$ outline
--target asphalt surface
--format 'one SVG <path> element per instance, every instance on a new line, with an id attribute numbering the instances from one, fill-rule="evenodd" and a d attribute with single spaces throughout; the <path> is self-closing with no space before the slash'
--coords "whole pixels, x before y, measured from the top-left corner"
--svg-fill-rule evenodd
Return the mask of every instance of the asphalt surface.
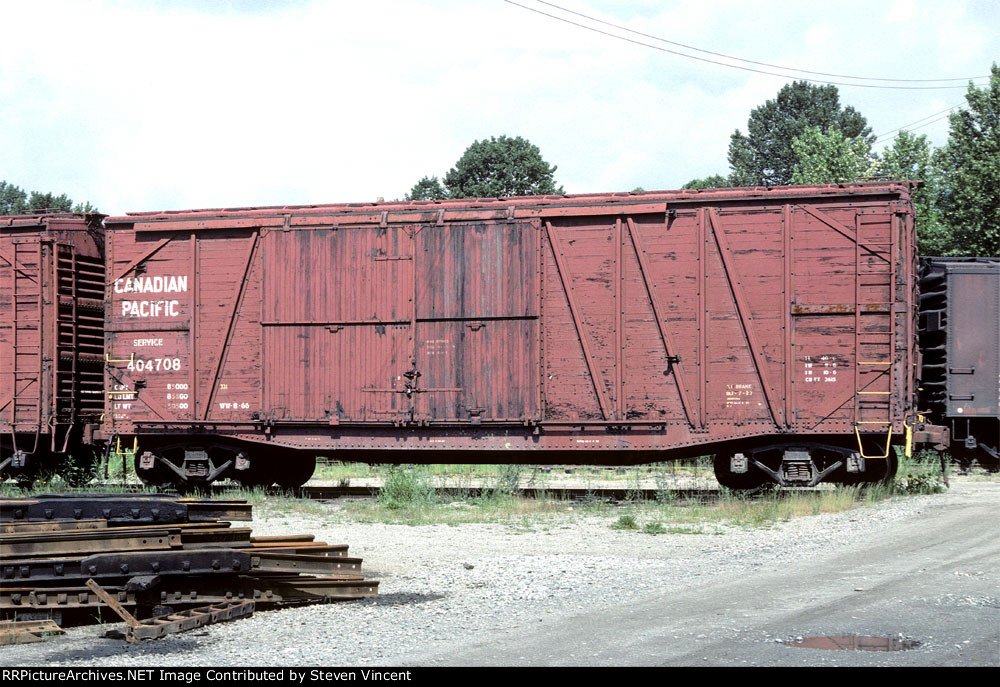
<path id="1" fill-rule="evenodd" d="M 534 631 L 443 647 L 409 658 L 416 665 L 707 665 L 805 666 L 828 665 L 861 666 L 1000 666 L 1000 483 L 971 483 L 960 487 L 960 496 L 941 504 L 932 504 L 916 517 L 888 524 L 880 533 L 818 558 L 738 577 L 720 576 L 637 598 L 630 602 L 541 622 Z M 829 635 L 861 635 L 914 639 L 920 645 L 904 652 L 836 651 L 785 646 L 782 640 Z"/>

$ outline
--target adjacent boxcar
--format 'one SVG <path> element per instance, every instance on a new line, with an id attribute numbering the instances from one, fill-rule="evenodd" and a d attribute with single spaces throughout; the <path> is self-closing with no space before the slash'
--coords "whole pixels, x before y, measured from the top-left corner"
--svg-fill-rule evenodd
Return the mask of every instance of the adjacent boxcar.
<path id="1" fill-rule="evenodd" d="M 789 484 L 876 479 L 892 471 L 892 444 L 902 441 L 914 412 L 917 313 L 915 240 L 908 182 L 834 186 L 791 187 L 137 213 L 107 219 L 109 288 L 107 433 L 140 437 L 139 472 L 149 480 L 209 481 L 229 475 L 250 483 L 301 483 L 310 475 L 315 454 L 376 462 L 504 462 L 635 463 L 715 453 L 722 484 L 747 488 L 768 480 Z"/>
<path id="2" fill-rule="evenodd" d="M 92 443 L 104 409 L 103 346 L 104 308 L 104 238 L 100 214 L 66 214 L 0 216 L 0 471 L 26 478 L 55 465 L 55 460 L 69 452 L 83 453 L 82 445 Z"/>
<path id="3" fill-rule="evenodd" d="M 949 428 L 952 440 L 951 453 L 961 461 L 976 460 L 985 467 L 995 470 L 1000 464 L 1000 351 L 998 344 L 1000 329 L 1000 258 L 925 258 L 921 265 L 920 288 L 920 342 L 923 354 L 921 373 L 921 407 L 928 410 L 936 422 Z"/>

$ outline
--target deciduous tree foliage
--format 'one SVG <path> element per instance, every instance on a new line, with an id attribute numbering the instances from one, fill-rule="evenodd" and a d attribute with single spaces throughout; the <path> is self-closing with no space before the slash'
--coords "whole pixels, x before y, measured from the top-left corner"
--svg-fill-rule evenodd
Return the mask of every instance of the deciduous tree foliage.
<path id="1" fill-rule="evenodd" d="M 423 176 L 412 188 L 405 198 L 407 200 L 438 200 L 448 198 L 448 193 L 437 176 L 431 177 Z"/>
<path id="2" fill-rule="evenodd" d="M 703 178 L 697 178 L 690 181 L 683 185 L 681 189 L 706 189 L 726 187 L 730 185 L 728 179 L 721 175 L 716 174 Z"/>
<path id="3" fill-rule="evenodd" d="M 521 137 L 501 136 L 474 142 L 445 176 L 444 182 L 450 198 L 473 197 L 497 197 L 564 193 L 562 186 L 556 186 L 554 179 L 555 166 L 550 166 L 542 157 L 538 147 Z"/>
<path id="4" fill-rule="evenodd" d="M 809 126 L 792 141 L 792 149 L 796 157 L 792 173 L 791 182 L 795 184 L 816 184 L 852 182 L 858 177 L 867 176 L 872 170 L 873 161 L 869 143 L 862 137 L 848 138 L 838 129 L 834 128 L 824 133 L 819 127 Z"/>
<path id="5" fill-rule="evenodd" d="M 949 248 L 950 233 L 942 223 L 940 213 L 937 206 L 940 188 L 940 174 L 933 161 L 932 149 L 925 134 L 918 136 L 902 130 L 885 150 L 877 165 L 878 174 L 897 180 L 921 180 L 925 184 L 912 192 L 916 223 L 919 254 L 924 255 L 946 255 Z"/>
<path id="6" fill-rule="evenodd" d="M 936 159 L 942 170 L 941 208 L 944 221 L 950 229 L 951 235 L 945 247 L 946 254 L 992 256 L 1000 255 L 1000 67 L 993 63 L 989 84 L 979 89 L 970 83 L 966 98 L 968 107 L 950 115 L 950 132 L 947 144 L 939 150 Z"/>
<path id="7" fill-rule="evenodd" d="M 20 214 L 38 210 L 49 210 L 63 212 L 97 212 L 97 209 L 88 202 L 73 204 L 72 200 L 65 194 L 56 195 L 51 193 L 42 193 L 33 191 L 29 194 L 19 187 L 4 181 L 0 181 L 0 214 Z"/>
<path id="8" fill-rule="evenodd" d="M 50 210 L 68 212 L 72 210 L 73 206 L 72 200 L 65 194 L 61 194 L 57 196 L 51 193 L 41 193 L 33 191 L 30 195 L 28 202 L 29 209 L 36 210 L 41 210 L 46 209 Z"/>
<path id="9" fill-rule="evenodd" d="M 27 193 L 18 187 L 5 181 L 0 181 L 0 214 L 19 214 L 25 212 L 27 208 Z"/>
<path id="10" fill-rule="evenodd" d="M 870 145 L 875 141 L 865 118 L 852 107 L 840 107 L 838 88 L 832 85 L 819 86 L 803 81 L 797 81 L 783 87 L 775 98 L 756 108 L 750 114 L 746 136 L 737 129 L 731 137 L 728 160 L 732 170 L 729 181 L 733 186 L 776 185 L 791 183 L 797 157 L 792 148 L 792 141 L 804 133 L 807 127 L 817 127 L 825 135 L 836 128 L 848 139 L 860 137 Z"/>

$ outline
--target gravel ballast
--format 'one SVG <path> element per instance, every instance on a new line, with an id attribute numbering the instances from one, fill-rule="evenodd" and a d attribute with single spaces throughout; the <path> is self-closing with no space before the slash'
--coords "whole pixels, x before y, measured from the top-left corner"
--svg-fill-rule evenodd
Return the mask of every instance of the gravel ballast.
<path id="1" fill-rule="evenodd" d="M 280 512 L 258 507 L 252 525 L 255 536 L 313 532 L 318 540 L 350 544 L 350 555 L 362 557 L 365 576 L 381 580 L 379 597 L 362 601 L 257 612 L 253 617 L 134 646 L 99 636 L 110 626 L 71 627 L 66 635 L 41 644 L 4 647 L 0 665 L 65 666 L 344 666 L 433 665 L 440 661 L 461 663 L 462 648 L 536 631 L 542 624 L 607 607 L 618 607 L 648 596 L 703 585 L 709 594 L 712 580 L 750 575 L 819 557 L 898 528 L 926 512 L 973 498 L 998 498 L 1000 483 L 960 483 L 943 495 L 900 498 L 846 512 L 797 518 L 765 528 L 748 529 L 706 524 L 702 534 L 651 534 L 609 527 L 621 513 L 585 514 L 578 509 L 516 518 L 505 524 L 422 525 L 416 526 L 344 522 L 336 503 L 324 504 L 320 512 Z M 996 606 L 997 598 L 985 595 L 967 602 Z M 728 628 L 739 633 L 743 620 L 733 618 Z M 573 656 L 559 659 L 573 664 Z"/>

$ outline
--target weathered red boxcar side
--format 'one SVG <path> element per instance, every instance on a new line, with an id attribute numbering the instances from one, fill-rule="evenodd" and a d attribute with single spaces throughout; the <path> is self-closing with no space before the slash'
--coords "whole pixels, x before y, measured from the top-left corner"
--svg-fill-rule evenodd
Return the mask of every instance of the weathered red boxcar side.
<path id="1" fill-rule="evenodd" d="M 461 462 L 638 462 L 713 453 L 721 455 L 720 479 L 737 486 L 767 478 L 787 483 L 856 476 L 886 471 L 887 444 L 902 436 L 913 409 L 916 256 L 909 187 L 905 182 L 840 186 L 790 187 L 406 203 L 258 208 L 134 214 L 108 219 L 110 385 L 108 431 L 141 437 L 146 475 L 211 480 L 233 470 L 247 481 L 299 481 L 311 468 L 296 456 L 322 452 L 356 460 L 420 462 L 420 451 L 483 451 Z"/>
<path id="2" fill-rule="evenodd" d="M 54 465 L 54 458 L 92 442 L 103 412 L 104 240 L 100 214 L 69 214 L 0 216 L 0 472 L 27 478 Z"/>

